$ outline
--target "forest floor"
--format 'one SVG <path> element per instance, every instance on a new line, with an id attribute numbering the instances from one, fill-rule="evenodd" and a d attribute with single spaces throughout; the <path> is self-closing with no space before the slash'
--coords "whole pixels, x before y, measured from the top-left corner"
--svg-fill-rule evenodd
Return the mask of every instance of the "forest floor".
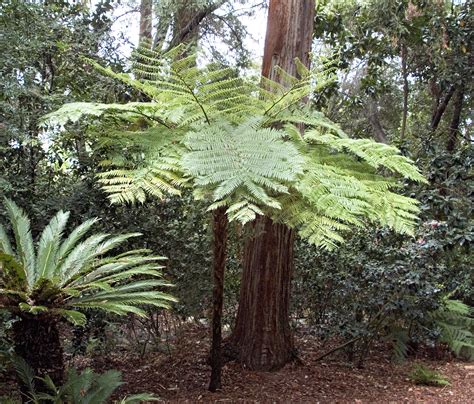
<path id="1" fill-rule="evenodd" d="M 269 373 L 250 371 L 235 363 L 226 363 L 223 372 L 223 389 L 216 393 L 207 392 L 210 370 L 207 360 L 209 347 L 208 330 L 198 327 L 188 327 L 178 339 L 171 354 L 149 352 L 142 359 L 126 353 L 116 353 L 96 358 L 91 365 L 98 370 L 114 368 L 122 371 L 126 384 L 120 388 L 119 395 L 143 392 L 153 392 L 166 402 L 260 402 L 363 403 L 400 403 L 404 402 L 447 403 L 474 403 L 474 364 L 446 359 L 440 360 L 431 360 L 426 357 L 411 359 L 400 365 L 390 362 L 390 350 L 378 349 L 371 352 L 362 370 L 348 364 L 343 355 L 334 355 L 317 362 L 317 357 L 329 348 L 322 349 L 317 339 L 310 336 L 298 336 L 296 341 L 300 357 L 300 362 L 290 364 L 278 371 Z M 420 363 L 443 374 L 451 382 L 448 387 L 431 387 L 415 385 L 408 376 L 415 363 Z"/>
<path id="2" fill-rule="evenodd" d="M 100 372 L 110 369 L 121 370 L 125 384 L 116 393 L 116 398 L 131 394 L 144 392 L 153 393 L 165 402 L 176 403 L 217 402 L 237 403 L 241 402 L 258 403 L 449 403 L 474 404 L 474 362 L 469 363 L 453 360 L 446 356 L 442 359 L 431 359 L 427 352 L 398 365 L 391 361 L 388 347 L 379 346 L 371 351 L 362 369 L 349 364 L 344 354 L 334 354 L 321 360 L 316 360 L 321 353 L 327 352 L 331 346 L 322 347 L 319 339 L 309 335 L 297 334 L 296 343 L 299 353 L 299 361 L 289 364 L 277 372 L 262 372 L 250 371 L 235 362 L 227 363 L 223 370 L 223 389 L 215 394 L 207 390 L 210 372 L 208 363 L 209 341 L 207 328 L 187 325 L 180 330 L 178 336 L 167 352 L 148 352 L 142 357 L 128 350 L 116 351 L 112 353 L 76 357 L 69 364 L 78 368 L 91 367 Z M 441 373 L 449 380 L 450 386 L 432 387 L 415 385 L 408 376 L 415 364 L 422 364 Z M 8 395 L 16 390 L 14 374 L 7 374 L 6 380 L 0 380 L 0 403 L 3 394 Z"/>

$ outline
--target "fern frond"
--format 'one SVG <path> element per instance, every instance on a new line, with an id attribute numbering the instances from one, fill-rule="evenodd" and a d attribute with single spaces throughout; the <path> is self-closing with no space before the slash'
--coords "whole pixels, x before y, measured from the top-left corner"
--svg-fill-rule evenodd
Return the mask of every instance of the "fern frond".
<path id="1" fill-rule="evenodd" d="M 234 126 L 227 123 L 218 124 L 196 128 L 187 135 L 185 142 L 190 151 L 183 156 L 183 166 L 187 173 L 194 178 L 197 186 L 206 187 L 211 190 L 214 202 L 223 201 L 234 208 L 228 213 L 233 213 L 232 218 L 240 217 L 237 206 L 241 207 L 246 209 L 245 218 L 255 217 L 255 210 L 250 207 L 258 204 L 277 208 L 281 206 L 271 194 L 288 193 L 288 184 L 296 179 L 297 175 L 301 173 L 302 159 L 297 150 L 290 143 L 283 141 L 283 133 L 277 130 L 258 128 L 258 121 L 252 120 L 238 126 Z"/>

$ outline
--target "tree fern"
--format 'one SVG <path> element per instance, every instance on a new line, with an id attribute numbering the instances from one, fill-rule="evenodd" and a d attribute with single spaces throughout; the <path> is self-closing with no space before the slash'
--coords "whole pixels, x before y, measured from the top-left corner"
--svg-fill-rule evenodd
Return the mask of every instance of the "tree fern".
<path id="1" fill-rule="evenodd" d="M 226 205 L 229 219 L 244 223 L 264 214 L 299 229 L 301 235 L 310 241 L 326 248 L 332 248 L 343 241 L 344 233 L 354 226 L 363 226 L 371 222 L 390 227 L 400 233 L 413 234 L 418 209 L 416 201 L 398 194 L 398 180 L 404 178 L 415 181 L 424 181 L 417 168 L 394 147 L 364 139 L 352 139 L 337 125 L 322 114 L 303 105 L 303 99 L 335 79 L 331 70 L 325 67 L 309 70 L 297 62 L 299 78 L 293 77 L 279 68 L 276 72 L 284 83 L 262 78 L 260 83 L 237 77 L 234 70 L 213 65 L 199 66 L 196 55 L 188 55 L 181 46 L 163 54 L 141 47 L 134 54 L 132 75 L 115 73 L 92 62 L 98 70 L 127 84 L 147 95 L 153 102 L 142 103 L 147 109 L 146 128 L 123 133 L 114 137 L 140 145 L 138 153 L 117 151 L 108 162 L 114 168 L 100 175 L 100 181 L 114 203 L 142 201 L 149 196 L 162 197 L 164 193 L 179 193 L 180 186 L 194 187 L 196 197 L 208 197 L 210 210 Z M 55 115 L 66 116 L 68 106 L 47 117 L 54 122 Z M 131 113 L 124 107 L 115 114 Z M 132 109 L 138 109 L 140 103 L 132 103 Z M 112 126 L 108 132 L 120 134 Z M 302 137 L 302 124 L 306 129 Z"/>
<path id="2" fill-rule="evenodd" d="M 284 132 L 258 126 L 258 121 L 251 120 L 237 126 L 226 123 L 218 123 L 211 126 L 198 127 L 188 133 L 184 143 L 190 151 L 183 156 L 182 164 L 185 170 L 189 175 L 195 178 L 194 182 L 195 186 L 208 190 L 212 194 L 211 199 L 217 207 L 225 203 L 229 208 L 230 217 L 238 219 L 242 222 L 253 220 L 258 211 L 257 206 L 265 206 L 281 209 L 280 203 L 272 194 L 278 195 L 288 193 L 288 185 L 296 179 L 298 174 L 302 173 L 302 159 L 297 150 L 292 144 L 283 140 Z"/>

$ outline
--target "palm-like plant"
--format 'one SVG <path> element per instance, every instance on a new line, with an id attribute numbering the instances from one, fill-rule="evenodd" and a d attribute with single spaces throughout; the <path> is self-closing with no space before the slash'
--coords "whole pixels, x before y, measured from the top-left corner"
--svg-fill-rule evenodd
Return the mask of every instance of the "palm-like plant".
<path id="1" fill-rule="evenodd" d="M 44 229 L 35 248 L 28 218 L 24 211 L 11 200 L 5 200 L 5 206 L 11 225 L 14 242 L 11 242 L 4 227 L 0 225 L 0 309 L 6 309 L 18 318 L 13 328 L 16 353 L 27 361 L 37 375 L 42 377 L 49 375 L 55 383 L 62 382 L 64 371 L 61 342 L 58 330 L 58 321 L 64 318 L 77 325 L 85 324 L 86 318 L 82 311 L 88 309 L 98 309 L 120 315 L 131 313 L 145 317 L 145 311 L 139 306 L 148 305 L 168 309 L 170 302 L 175 301 L 173 297 L 155 289 L 171 285 L 163 279 L 158 261 L 165 258 L 149 254 L 149 250 L 133 250 L 117 255 L 108 254 L 129 239 L 141 235 L 133 233 L 114 236 L 102 233 L 85 236 L 98 219 L 88 220 L 74 229 L 67 237 L 63 237 L 70 212 L 59 211 Z"/>

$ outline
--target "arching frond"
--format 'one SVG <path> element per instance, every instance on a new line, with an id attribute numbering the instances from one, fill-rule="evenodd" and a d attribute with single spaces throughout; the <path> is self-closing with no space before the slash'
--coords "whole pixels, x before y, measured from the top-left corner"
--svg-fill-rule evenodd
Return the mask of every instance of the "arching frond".
<path id="1" fill-rule="evenodd" d="M 15 251 L 19 261 L 22 263 L 26 276 L 28 287 L 32 288 L 37 278 L 36 265 L 36 260 L 32 236 L 31 232 L 30 221 L 27 216 L 26 213 L 11 200 L 5 199 L 4 203 L 11 223 L 15 239 Z"/>
<path id="2" fill-rule="evenodd" d="M 57 265 L 57 257 L 61 239 L 67 222 L 69 217 L 69 212 L 59 211 L 51 220 L 50 222 L 43 231 L 39 241 L 37 253 L 37 269 L 38 277 L 40 278 L 44 277 L 49 278 L 53 275 Z"/>
<path id="3" fill-rule="evenodd" d="M 164 54 L 143 46 L 134 53 L 133 74 L 116 73 L 89 61 L 100 72 L 121 81 L 148 96 L 151 102 L 129 104 L 131 111 L 125 106 L 118 106 L 115 113 L 129 117 L 146 116 L 146 125 L 131 130 L 129 124 L 124 132 L 113 127 L 102 139 L 102 145 L 110 155 L 107 163 L 110 170 L 100 174 L 100 182 L 112 202 L 123 203 L 143 202 L 149 196 L 160 198 L 165 194 L 178 194 L 181 186 L 193 186 L 196 197 L 208 198 L 210 211 L 225 205 L 229 219 L 247 223 L 259 215 L 270 215 L 277 220 L 299 229 L 301 235 L 317 245 L 332 248 L 343 241 L 345 232 L 354 227 L 363 226 L 370 222 L 390 227 L 399 233 L 412 234 L 418 211 L 417 201 L 398 194 L 397 181 L 407 179 L 421 182 L 425 181 L 411 160 L 401 155 L 397 148 L 365 139 L 352 139 L 335 123 L 303 102 L 335 79 L 333 69 L 327 65 L 318 65 L 310 71 L 297 61 L 298 78 L 277 67 L 275 72 L 280 82 L 262 78 L 259 83 L 238 76 L 232 69 L 211 64 L 200 66 L 196 55 L 187 53 L 181 45 Z M 96 104 L 90 108 L 90 115 L 99 117 L 115 110 Z M 80 110 L 87 110 L 83 105 L 62 111 L 63 115 L 80 116 Z"/>
<path id="4" fill-rule="evenodd" d="M 130 251 L 113 256 L 108 255 L 132 237 L 140 236 L 139 232 L 114 236 L 107 234 L 95 234 L 83 239 L 97 219 L 92 219 L 75 228 L 65 240 L 61 239 L 70 213 L 61 211 L 54 216 L 43 231 L 35 251 L 29 227 L 29 221 L 24 211 L 11 201 L 5 201 L 16 241 L 14 249 L 9 250 L 13 255 L 0 250 L 0 307 L 15 312 L 22 311 L 34 315 L 48 312 L 52 315 L 62 316 L 75 324 L 84 324 L 85 316 L 76 310 L 88 308 L 104 309 L 117 314 L 135 313 L 139 315 L 145 315 L 145 311 L 139 306 L 144 305 L 167 308 L 176 300 L 171 296 L 157 289 L 173 286 L 163 279 L 158 263 L 163 257 L 152 255 L 145 249 Z M 7 244 L 3 241 L 2 246 Z"/>

